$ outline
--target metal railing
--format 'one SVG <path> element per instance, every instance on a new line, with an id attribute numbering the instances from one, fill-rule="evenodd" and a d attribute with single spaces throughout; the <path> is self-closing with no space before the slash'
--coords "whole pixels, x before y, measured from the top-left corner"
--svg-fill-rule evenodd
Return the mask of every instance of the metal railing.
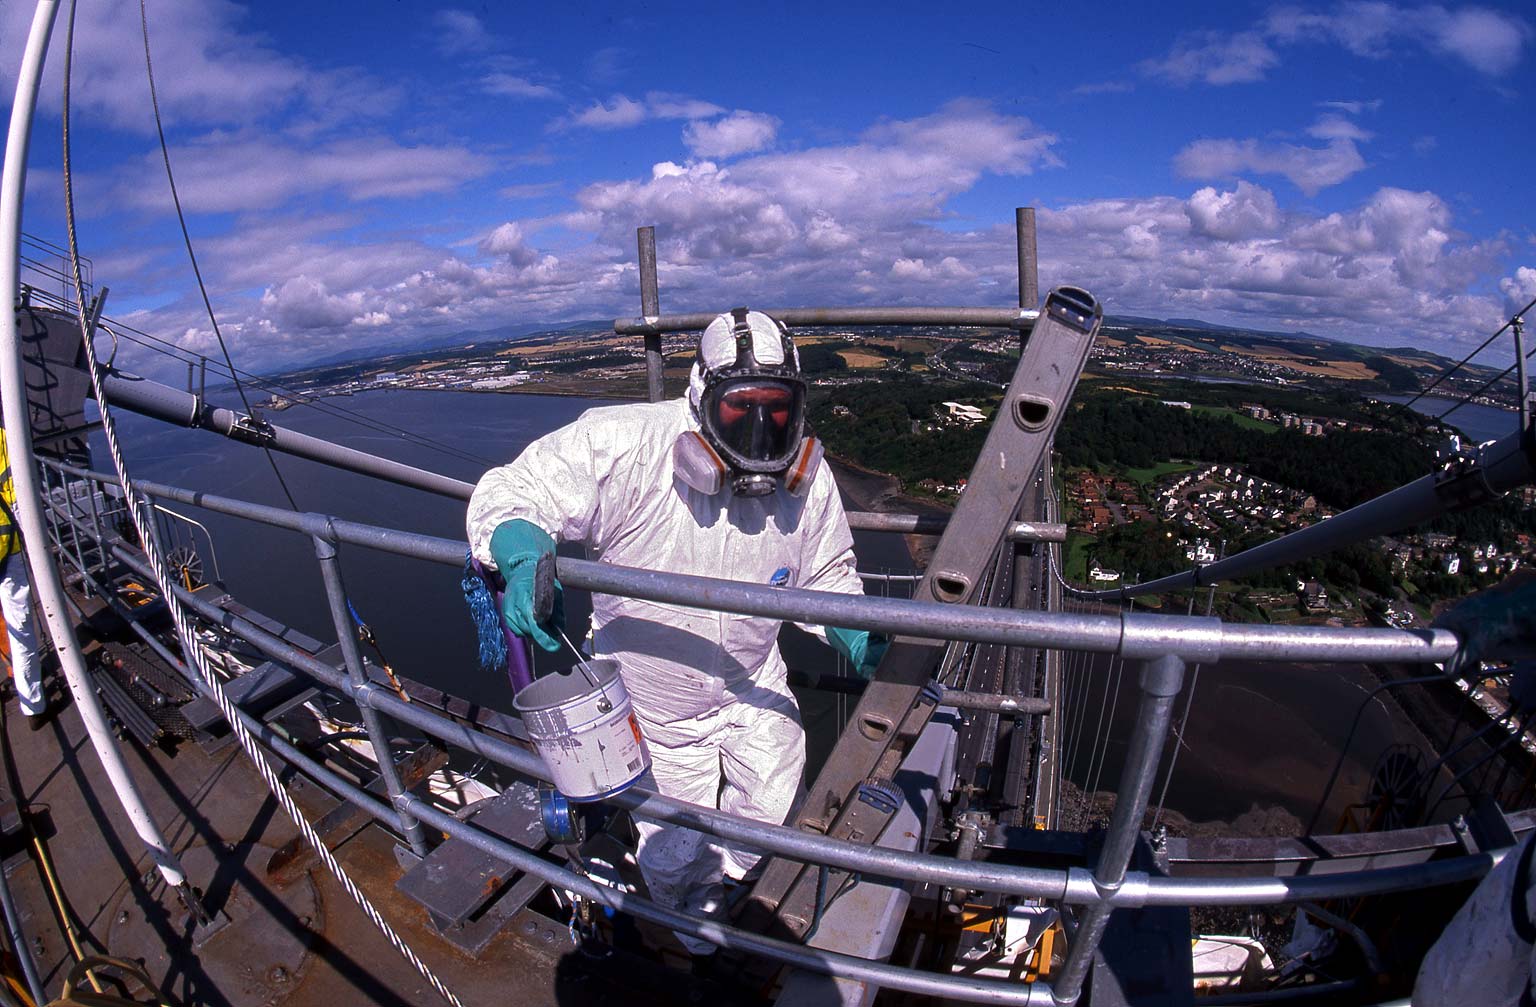
<path id="1" fill-rule="evenodd" d="M 1454 635 L 1444 630 L 1347 629 L 1232 625 L 1213 619 L 1138 614 L 1074 615 L 1007 609 L 972 609 L 904 599 L 838 595 L 634 569 L 560 556 L 557 573 L 568 587 L 786 620 L 823 622 L 915 636 L 1117 654 L 1141 662 L 1140 705 L 1109 836 L 1092 869 L 1027 867 L 854 845 L 785 827 L 750 821 L 634 787 L 609 802 L 644 818 L 692 829 L 770 853 L 860 873 L 1054 901 L 1081 908 L 1065 966 L 1053 982 L 1030 985 L 920 972 L 793 944 L 678 912 L 587 879 L 440 810 L 392 783 L 387 803 L 345 781 L 253 720 L 250 725 L 269 747 L 327 788 L 409 837 L 419 823 L 457 837 L 551 884 L 672 929 L 800 968 L 916 993 L 990 1003 L 1073 1003 L 1109 915 L 1116 909 L 1149 905 L 1242 905 L 1304 902 L 1404 891 L 1471 880 L 1484 874 L 1501 854 L 1486 852 L 1378 869 L 1288 877 L 1185 878 L 1156 876 L 1128 869 L 1168 733 L 1169 707 L 1188 663 L 1237 656 L 1260 662 L 1445 662 L 1458 646 Z M 384 715 L 527 777 L 548 780 L 549 774 L 537 755 L 503 738 L 486 734 L 401 698 L 369 677 L 356 649 L 343 647 L 344 668 L 330 666 L 251 622 L 178 587 L 177 594 L 200 618 L 239 637 L 270 658 L 353 700 L 365 712 Z M 353 638 L 335 555 L 355 546 L 459 569 L 466 553 L 463 542 L 280 509 L 155 483 L 142 483 L 145 494 L 305 535 L 314 543 L 338 639 Z M 139 553 L 77 507 L 65 507 L 54 518 L 132 570 L 149 573 Z M 64 499 L 96 496 L 70 488 L 82 480 L 111 487 L 114 477 L 44 460 Z M 88 579 L 94 572 L 81 550 L 63 549 L 60 557 Z M 375 716 L 364 723 L 383 762 L 388 761 Z"/>

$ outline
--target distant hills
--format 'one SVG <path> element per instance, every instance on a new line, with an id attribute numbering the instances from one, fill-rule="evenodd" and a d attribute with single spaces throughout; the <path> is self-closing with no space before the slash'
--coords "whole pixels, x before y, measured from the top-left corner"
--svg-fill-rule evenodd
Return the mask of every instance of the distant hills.
<path id="1" fill-rule="evenodd" d="M 370 358 L 386 357 L 416 351 L 427 351 L 484 342 L 509 342 L 525 336 L 541 333 L 591 329 L 611 330 L 613 318 L 605 318 L 560 322 L 534 322 L 475 331 L 462 331 L 430 337 L 415 336 L 399 338 L 312 359 L 296 366 L 307 368 L 347 363 Z M 295 365 L 283 365 L 285 371 L 294 369 Z"/>
<path id="2" fill-rule="evenodd" d="M 1231 349 L 1261 357 L 1277 352 L 1308 355 L 1317 358 L 1365 363 L 1379 373 L 1392 371 L 1390 384 L 1411 389 L 1415 381 L 1439 374 L 1455 362 L 1439 354 L 1412 346 L 1388 347 L 1365 346 L 1302 331 L 1285 332 L 1237 328 L 1192 318 L 1158 318 L 1124 315 L 1106 316 L 1106 327 L 1139 331 L 1195 347 Z M 298 366 L 290 365 L 282 369 L 286 374 L 414 354 L 440 355 L 443 351 L 484 343 L 511 343 L 535 336 L 569 332 L 610 333 L 613 319 L 605 318 L 532 322 L 425 337 L 399 338 L 314 359 Z M 1461 375 L 1481 381 L 1498 372 L 1493 368 L 1471 365 L 1462 368 Z"/>

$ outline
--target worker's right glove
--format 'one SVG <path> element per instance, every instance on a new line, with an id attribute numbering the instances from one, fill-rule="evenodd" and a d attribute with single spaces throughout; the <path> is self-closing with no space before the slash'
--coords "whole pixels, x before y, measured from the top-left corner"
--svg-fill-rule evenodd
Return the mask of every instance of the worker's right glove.
<path id="1" fill-rule="evenodd" d="M 849 660 L 858 676 L 866 680 L 871 678 L 889 646 L 889 637 L 863 630 L 852 630 L 835 627 L 825 627 L 827 639 L 832 647 Z"/>
<path id="2" fill-rule="evenodd" d="M 516 634 L 533 640 L 546 651 L 555 652 L 561 647 L 556 635 L 564 626 L 562 587 L 554 579 L 552 604 L 546 620 L 541 623 L 536 614 L 537 572 L 540 559 L 546 555 L 553 558 L 556 544 L 548 533 L 526 520 L 514 519 L 499 524 L 489 543 L 491 555 L 506 584 L 501 605 L 502 616 L 509 629 Z"/>

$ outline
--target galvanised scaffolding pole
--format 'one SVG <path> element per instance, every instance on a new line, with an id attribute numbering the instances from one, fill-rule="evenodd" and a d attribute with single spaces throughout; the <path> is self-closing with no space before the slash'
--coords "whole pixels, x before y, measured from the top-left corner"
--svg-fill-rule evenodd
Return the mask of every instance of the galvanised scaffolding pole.
<path id="1" fill-rule="evenodd" d="M 125 813 L 168 886 L 197 905 L 178 860 L 148 808 L 123 761 L 90 680 L 68 614 L 67 602 L 61 579 L 49 553 L 37 459 L 33 448 L 17 307 L 19 295 L 20 226 L 32 121 L 48 42 L 57 12 L 57 0 L 39 0 L 18 75 L 0 186 L 0 294 L 12 298 L 13 310 L 0 347 L 0 408 L 8 421 L 6 441 L 17 500 L 16 510 L 37 599 L 66 680 L 90 739 Z"/>
<path id="2" fill-rule="evenodd" d="M 451 498 L 469 500 L 474 484 L 354 449 L 268 422 L 262 429 L 262 447 Z M 189 429 L 203 429 L 244 443 L 253 443 L 247 416 L 232 409 L 210 406 L 198 395 L 126 372 L 118 372 L 105 377 L 105 387 L 112 405 Z M 901 513 L 848 512 L 851 529 L 898 533 L 941 534 L 949 521 L 945 516 Z M 1011 541 L 1065 541 L 1066 529 L 1063 524 L 1015 521 L 1006 532 Z"/>
<path id="3" fill-rule="evenodd" d="M 367 677 L 356 630 L 350 616 L 349 604 L 342 578 L 337 549 L 332 537 L 316 535 L 312 538 L 316 557 L 320 567 L 333 623 L 344 659 L 350 689 L 355 696 L 365 687 Z M 397 824 L 416 857 L 425 857 L 428 850 L 421 825 L 400 807 L 405 792 L 378 711 L 368 704 L 358 701 L 368 741 L 373 748 L 379 773 L 391 802 L 397 809 Z"/>
<path id="4" fill-rule="evenodd" d="M 993 327 L 1031 330 L 1039 314 L 1038 308 L 924 307 L 807 307 L 803 308 L 758 308 L 786 325 L 804 327 L 866 325 L 925 325 L 967 327 Z M 613 330 L 617 335 L 642 335 L 703 330 L 718 313 L 687 313 L 650 318 L 614 319 Z"/>
<path id="5" fill-rule="evenodd" d="M 1147 661 L 1141 669 L 1139 685 L 1141 700 L 1111 820 L 1093 874 L 1093 884 L 1102 897 L 1112 897 L 1122 888 L 1148 806 L 1169 727 L 1173 703 L 1182 687 L 1185 665 L 1178 657 L 1166 656 Z M 1076 1003 L 1113 910 L 1112 904 L 1104 900 L 1085 908 L 1070 939 L 1069 952 L 1053 986 L 1053 997 L 1058 1004 L 1068 1005 Z"/>
<path id="6" fill-rule="evenodd" d="M 845 843 L 790 828 L 736 818 L 718 810 L 695 806 L 634 787 L 608 801 L 651 820 L 683 826 L 757 849 L 868 874 L 1045 898 L 1075 904 L 1152 905 L 1259 905 L 1353 897 L 1464 882 L 1482 877 L 1504 854 L 1502 850 L 1439 861 L 1360 871 L 1285 877 L 1237 878 L 1151 878 L 1144 872 L 1128 872 L 1120 888 L 1107 895 L 1100 891 L 1087 870 L 1031 868 L 981 862 L 959 862 L 949 858 Z M 549 773 L 543 762 L 528 750 L 397 698 L 391 691 L 371 682 L 354 692 L 346 675 L 274 634 L 178 586 L 173 593 L 200 616 L 248 641 L 265 655 L 399 721 L 531 778 L 547 780 Z M 144 572 L 148 564 L 121 543 L 113 547 L 113 554 L 131 569 Z M 304 514 L 305 526 L 311 528 L 324 519 Z"/>
<path id="7" fill-rule="evenodd" d="M 831 593 L 632 568 L 596 561 L 557 556 L 557 574 L 566 586 L 651 601 L 800 622 L 825 622 L 911 636 L 1118 654 L 1136 660 L 1171 654 L 1192 662 L 1244 659 L 1267 663 L 1303 662 L 1338 663 L 1379 662 L 1436 663 L 1450 660 L 1458 646 L 1458 636 L 1447 629 L 1336 628 L 1323 626 L 1227 624 L 1216 618 L 1126 613 L 1097 615 L 959 606 L 907 599 Z M 462 567 L 465 542 L 280 509 L 147 481 L 137 484 L 145 494 L 308 534 L 327 522 L 338 541 L 454 567 Z M 54 462 L 44 464 L 102 483 L 114 484 L 113 477 Z"/>
<path id="8" fill-rule="evenodd" d="M 638 254 L 642 317 L 648 321 L 656 319 L 659 315 L 659 294 L 655 238 L 655 227 L 644 226 L 637 229 Z M 660 329 L 644 334 L 648 399 L 652 402 L 660 402 L 664 397 L 664 358 Z"/>

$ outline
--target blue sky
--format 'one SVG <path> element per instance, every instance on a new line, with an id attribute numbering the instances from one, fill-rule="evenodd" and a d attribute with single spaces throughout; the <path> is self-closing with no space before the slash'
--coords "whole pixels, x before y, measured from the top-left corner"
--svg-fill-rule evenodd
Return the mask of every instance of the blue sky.
<path id="1" fill-rule="evenodd" d="M 1042 289 L 1065 282 L 1091 289 L 1111 313 L 1185 317 L 1459 354 L 1536 294 L 1530 128 L 1536 26 L 1524 7 L 1357 3 L 1339 5 L 973 4 L 962 14 L 937 14 L 932 4 L 602 5 L 257 4 L 149 1 L 151 40 L 173 164 L 215 310 L 239 364 L 260 369 L 402 339 L 539 321 L 637 315 L 634 228 L 657 225 L 663 310 L 872 303 L 1014 304 L 1013 207 L 1038 207 Z M 90 1 L 78 13 L 72 128 L 81 243 L 112 294 L 108 314 L 199 352 L 215 352 L 170 208 L 145 81 L 137 6 Z M 62 243 L 59 128 L 63 19 L 52 47 L 29 183 L 26 230 Z M 0 6 L 0 69 L 10 93 L 31 5 Z"/>

